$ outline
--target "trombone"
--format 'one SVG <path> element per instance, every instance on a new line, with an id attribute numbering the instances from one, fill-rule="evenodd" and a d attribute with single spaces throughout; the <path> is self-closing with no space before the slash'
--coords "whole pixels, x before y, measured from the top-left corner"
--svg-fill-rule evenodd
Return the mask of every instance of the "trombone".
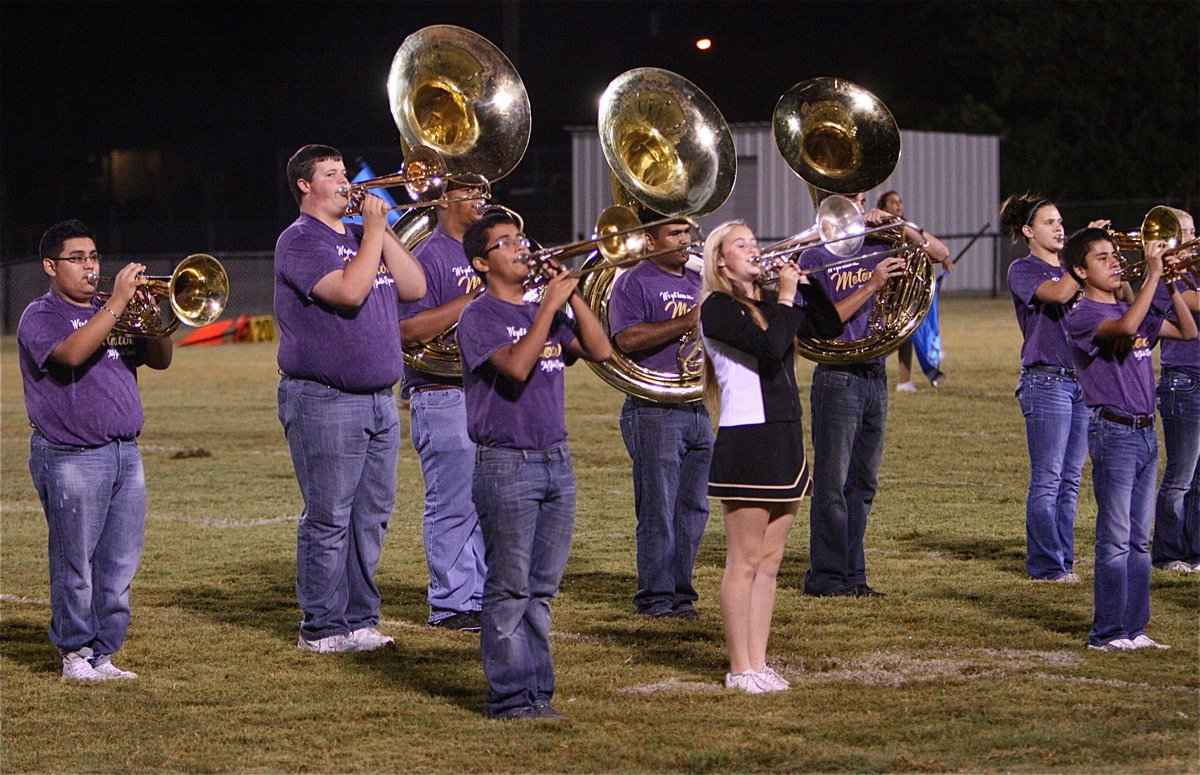
<path id="1" fill-rule="evenodd" d="M 479 200 L 481 209 L 491 198 L 491 186 L 487 178 L 480 174 L 468 173 L 450 175 L 443 155 L 429 146 L 416 146 L 406 155 L 400 171 L 394 174 L 382 176 L 341 187 L 337 192 L 350 198 L 345 211 L 346 216 L 360 215 L 367 191 L 372 189 L 404 187 L 411 201 L 389 207 L 387 211 L 423 209 L 461 201 Z M 446 196 L 450 182 L 461 188 L 479 189 L 481 193 L 471 196 Z"/>
<path id="2" fill-rule="evenodd" d="M 192 327 L 204 326 L 216 320 L 226 307 L 229 295 L 228 273 L 217 259 L 208 254 L 193 254 L 181 261 L 169 276 L 143 276 L 149 282 L 140 288 L 129 302 L 112 330 L 125 335 L 162 337 L 172 334 L 181 322 Z M 94 284 L 104 281 L 111 283 L 115 278 L 100 277 L 95 271 L 88 273 L 87 280 Z M 111 298 L 111 292 L 97 292 L 94 297 L 103 304 Z M 165 314 L 168 308 L 174 315 Z"/>

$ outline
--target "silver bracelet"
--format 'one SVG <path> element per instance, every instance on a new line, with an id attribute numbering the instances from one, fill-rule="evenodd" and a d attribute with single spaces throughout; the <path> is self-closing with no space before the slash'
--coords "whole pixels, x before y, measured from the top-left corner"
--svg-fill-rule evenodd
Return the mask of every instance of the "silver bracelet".
<path id="1" fill-rule="evenodd" d="M 115 320 L 120 320 L 119 316 L 110 308 L 105 304 L 100 307 L 100 309 L 107 312 L 114 317 Z"/>

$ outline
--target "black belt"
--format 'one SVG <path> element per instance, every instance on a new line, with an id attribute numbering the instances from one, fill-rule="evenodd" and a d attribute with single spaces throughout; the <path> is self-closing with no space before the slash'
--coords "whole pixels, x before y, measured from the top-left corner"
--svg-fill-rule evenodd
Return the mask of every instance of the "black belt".
<path id="1" fill-rule="evenodd" d="M 413 388 L 409 391 L 410 395 L 419 393 L 457 389 L 462 390 L 462 384 L 425 384 Z"/>
<path id="2" fill-rule="evenodd" d="M 1105 408 L 1101 408 L 1097 413 L 1099 418 L 1138 429 L 1142 429 L 1152 427 L 1154 423 L 1154 419 L 1153 415 L 1123 415 Z"/>
<path id="3" fill-rule="evenodd" d="M 859 364 L 821 364 L 817 367 L 829 371 L 845 372 L 859 377 L 868 378 L 886 378 L 886 367 L 882 364 Z"/>
<path id="4" fill-rule="evenodd" d="M 1040 364 L 1025 367 L 1026 370 L 1047 373 L 1075 380 L 1077 379 L 1076 369 Z"/>

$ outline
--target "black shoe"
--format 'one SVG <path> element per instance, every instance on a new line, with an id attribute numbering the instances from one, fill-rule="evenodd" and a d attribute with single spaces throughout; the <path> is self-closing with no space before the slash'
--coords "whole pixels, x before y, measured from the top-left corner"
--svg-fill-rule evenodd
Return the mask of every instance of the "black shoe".
<path id="1" fill-rule="evenodd" d="M 500 714 L 493 715 L 492 718 L 507 720 L 530 720 L 538 718 L 538 708 L 534 706 L 527 706 L 510 710 Z"/>
<path id="2" fill-rule="evenodd" d="M 947 379 L 947 375 L 943 372 L 939 370 L 935 370 L 932 374 L 927 375 L 930 383 L 934 388 L 939 388 L 944 385 Z"/>
<path id="3" fill-rule="evenodd" d="M 853 595 L 856 597 L 885 597 L 886 593 L 874 589 L 865 583 L 858 586 L 853 589 Z"/>
<path id="4" fill-rule="evenodd" d="M 551 705 L 547 703 L 535 705 L 533 711 L 531 718 L 542 720 L 564 720 L 567 718 Z"/>
<path id="5" fill-rule="evenodd" d="M 478 612 L 459 612 L 445 618 L 429 624 L 431 627 L 435 627 L 452 630 L 467 632 L 479 632 L 481 629 L 481 614 Z"/>
<path id="6" fill-rule="evenodd" d="M 692 621 L 700 620 L 700 615 L 693 606 L 687 605 L 675 609 L 670 615 L 671 618 Z"/>
<path id="7" fill-rule="evenodd" d="M 858 595 L 856 587 L 842 587 L 820 592 L 814 591 L 806 588 L 802 591 L 805 596 L 820 597 L 853 597 Z"/>

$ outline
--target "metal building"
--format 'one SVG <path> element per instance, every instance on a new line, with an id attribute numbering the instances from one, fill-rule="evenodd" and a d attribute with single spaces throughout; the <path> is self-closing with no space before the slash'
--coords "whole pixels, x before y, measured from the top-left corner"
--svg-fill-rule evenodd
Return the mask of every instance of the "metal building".
<path id="1" fill-rule="evenodd" d="M 976 240 L 943 284 L 944 291 L 993 293 L 996 274 L 996 243 L 991 237 L 997 230 L 996 214 L 1000 203 L 999 178 L 999 137 L 901 130 L 901 157 L 892 175 L 867 194 L 867 206 L 873 206 L 881 193 L 894 189 L 902 192 L 907 217 L 941 238 L 955 257 L 986 224 L 985 239 Z M 737 179 L 726 205 L 700 221 L 705 230 L 733 217 L 747 220 L 763 243 L 794 234 L 812 225 L 814 209 L 808 187 L 788 166 L 776 148 L 770 123 L 731 124 L 738 160 Z M 609 172 L 595 127 L 572 127 L 573 230 L 576 240 L 590 236 L 598 213 L 612 203 Z"/>

